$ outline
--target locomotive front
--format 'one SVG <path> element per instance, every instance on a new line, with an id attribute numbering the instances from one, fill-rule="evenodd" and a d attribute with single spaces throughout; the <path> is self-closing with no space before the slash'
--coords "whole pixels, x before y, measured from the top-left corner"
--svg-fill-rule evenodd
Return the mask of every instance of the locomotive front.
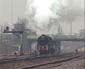
<path id="1" fill-rule="evenodd" d="M 38 39 L 37 47 L 40 55 L 42 55 L 53 54 L 54 52 L 54 48 L 51 46 L 53 46 L 53 42 L 52 38 L 46 35 L 41 35 Z"/>

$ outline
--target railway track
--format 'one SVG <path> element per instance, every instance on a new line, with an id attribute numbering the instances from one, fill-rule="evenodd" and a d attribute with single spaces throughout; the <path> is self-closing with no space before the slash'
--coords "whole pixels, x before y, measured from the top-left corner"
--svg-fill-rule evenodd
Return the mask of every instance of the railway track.
<path id="1" fill-rule="evenodd" d="M 75 56 L 74 56 L 62 59 L 58 60 L 51 61 L 46 63 L 40 63 L 42 64 L 33 65 L 28 67 L 22 68 L 25 69 L 48 69 L 52 67 L 56 67 L 61 66 L 63 62 L 66 62 L 72 60 L 76 58 L 79 58 L 80 56 L 81 55 L 77 55 Z"/>
<path id="2" fill-rule="evenodd" d="M 53 67 L 63 65 L 60 63 L 65 62 L 71 60 L 75 58 L 81 57 L 80 56 L 80 54 L 77 55 L 73 54 L 63 54 L 65 55 L 55 56 L 49 56 L 39 57 L 39 56 L 35 58 L 32 58 L 20 59 L 7 60 L 5 61 L 0 63 L 0 69 L 41 69 L 41 68 L 42 67 L 46 67 L 47 66 L 48 68 L 49 64 L 51 66 L 55 66 Z M 42 68 L 43 69 L 44 69 L 46 68 Z M 56 65 L 56 63 L 57 63 L 57 64 Z"/>
<path id="3" fill-rule="evenodd" d="M 17 61 L 30 60 L 34 60 L 41 59 L 42 60 L 44 58 L 50 58 L 55 57 L 60 58 L 64 57 L 62 58 L 66 57 L 71 56 L 74 54 L 72 53 L 68 54 L 63 54 L 59 55 L 47 56 L 37 56 L 33 57 L 35 56 L 31 57 L 27 56 L 25 57 L 21 57 L 23 56 L 19 57 L 9 58 L 10 59 L 4 58 L 6 59 L 0 59 L 0 64 L 9 63 Z"/>

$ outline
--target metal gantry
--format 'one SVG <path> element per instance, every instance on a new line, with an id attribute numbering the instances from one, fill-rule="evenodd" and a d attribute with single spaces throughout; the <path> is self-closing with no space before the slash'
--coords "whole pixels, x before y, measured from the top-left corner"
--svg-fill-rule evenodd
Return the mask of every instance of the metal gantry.
<path id="1" fill-rule="evenodd" d="M 4 33 L 17 33 L 21 35 L 20 39 L 21 37 L 20 43 L 21 41 L 20 53 L 21 56 L 23 53 L 23 48 L 22 50 L 23 46 L 23 32 L 25 31 L 9 31 L 8 28 L 5 29 L 8 29 L 4 31 Z"/>

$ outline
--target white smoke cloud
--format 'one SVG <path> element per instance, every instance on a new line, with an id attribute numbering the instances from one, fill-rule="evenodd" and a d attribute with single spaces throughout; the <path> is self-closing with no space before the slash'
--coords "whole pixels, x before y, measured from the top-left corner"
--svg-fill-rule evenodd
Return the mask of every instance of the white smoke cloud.
<path id="1" fill-rule="evenodd" d="M 69 11 L 66 10 L 71 10 L 70 12 L 72 12 L 74 14 L 76 12 L 82 16 L 81 12 L 82 14 L 83 12 L 82 13 L 83 9 L 83 5 L 84 7 L 83 1 L 85 0 L 80 1 L 82 0 L 27 0 L 26 12 L 25 13 L 29 21 L 29 27 L 35 30 L 36 31 L 38 32 L 36 33 L 56 33 L 57 31 L 58 30 L 54 31 L 56 30 L 51 30 L 55 28 L 56 29 L 58 29 L 57 26 L 54 25 L 57 25 L 57 22 L 55 22 L 56 24 L 50 22 L 50 18 L 52 18 L 56 19 L 56 21 L 60 19 L 62 20 L 64 18 L 61 16 L 66 15 L 68 14 L 66 13 L 69 13 Z M 76 15 L 71 16 L 74 17 L 76 19 L 74 16 Z M 48 27 L 52 27 L 52 29 L 50 28 Z M 69 15 L 66 17 L 68 18 Z M 64 29 L 66 29 L 65 27 Z M 73 9 L 73 12 L 72 10 Z"/>
<path id="2" fill-rule="evenodd" d="M 54 13 L 51 9 L 52 5 L 54 5 L 54 8 L 56 8 L 57 10 L 56 12 L 59 12 L 62 6 L 66 6 L 66 4 L 65 4 L 66 2 L 63 1 L 63 0 L 29 0 L 27 1 L 27 7 L 26 8 L 28 9 L 26 10 L 26 14 L 28 16 L 28 20 L 30 18 L 30 21 L 31 19 L 34 19 L 35 23 L 36 23 L 36 25 L 40 30 L 39 32 L 41 31 L 41 29 L 44 30 L 43 32 L 48 32 L 46 30 L 47 29 L 47 26 L 49 24 L 49 19 L 53 17 L 56 17 L 57 18 L 60 17 Z M 35 26 L 33 26 L 32 22 L 31 22 L 32 27 L 35 27 Z M 32 16 L 32 18 L 30 18 L 29 16 Z M 61 5 L 63 5 L 61 6 Z M 35 24 L 34 25 L 35 25 Z"/>

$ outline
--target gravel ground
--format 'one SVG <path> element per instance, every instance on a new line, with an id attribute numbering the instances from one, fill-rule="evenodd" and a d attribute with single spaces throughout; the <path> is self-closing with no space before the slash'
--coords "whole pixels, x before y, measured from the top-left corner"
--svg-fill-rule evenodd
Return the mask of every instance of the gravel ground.
<path id="1" fill-rule="evenodd" d="M 61 66 L 50 68 L 53 69 L 85 69 L 85 59 L 80 59 L 82 60 L 72 61 L 63 63 Z"/>
<path id="2" fill-rule="evenodd" d="M 24 68 L 35 64 L 36 65 L 37 63 L 44 63 L 44 62 L 48 62 L 50 60 L 51 61 L 51 60 L 56 60 L 56 58 L 50 58 L 49 60 L 47 57 L 46 59 L 42 59 L 42 60 L 41 59 L 31 60 L 30 61 L 25 61 L 23 60 L 23 61 L 15 61 L 15 62 L 5 63 L 5 64 L 0 64 L 0 69 L 23 69 Z M 64 63 L 63 62 L 61 66 L 55 67 L 54 68 L 51 67 L 51 68 L 48 69 L 85 69 L 83 68 L 84 67 L 84 64 L 85 64 L 84 61 L 85 61 L 85 59 L 83 59 L 81 60 L 79 59 L 79 60 L 77 59 L 77 61 L 74 62 L 74 60 L 73 61 L 64 62 Z M 78 68 L 72 68 L 72 67 L 78 67 Z M 59 60 L 58 57 L 57 60 Z M 78 67 L 78 66 L 80 66 Z M 81 67 L 83 67 L 81 68 Z M 79 67 L 80 67 L 80 68 Z M 39 69 L 40 69 L 40 68 Z M 43 68 L 44 69 L 44 68 Z"/>

